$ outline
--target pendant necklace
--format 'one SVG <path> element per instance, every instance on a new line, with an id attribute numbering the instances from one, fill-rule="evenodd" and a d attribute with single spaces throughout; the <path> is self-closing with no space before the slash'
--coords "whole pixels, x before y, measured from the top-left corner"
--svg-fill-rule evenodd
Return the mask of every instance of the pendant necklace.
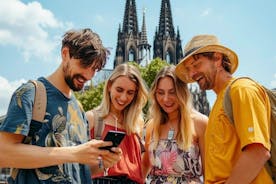
<path id="1" fill-rule="evenodd" d="M 172 140 L 174 138 L 174 134 L 175 132 L 174 128 L 171 127 L 169 131 L 168 132 L 168 137 L 167 135 L 168 140 Z"/>

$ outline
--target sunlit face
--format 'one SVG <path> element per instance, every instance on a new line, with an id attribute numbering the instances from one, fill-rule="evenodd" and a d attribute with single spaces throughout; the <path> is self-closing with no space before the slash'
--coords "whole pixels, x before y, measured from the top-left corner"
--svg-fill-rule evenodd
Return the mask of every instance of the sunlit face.
<path id="1" fill-rule="evenodd" d="M 137 87 L 136 86 L 135 82 L 131 80 L 126 76 L 121 76 L 117 78 L 111 83 L 110 82 L 109 90 L 111 103 L 111 107 L 115 110 L 117 111 L 121 111 L 125 109 L 133 100 L 136 94 Z"/>
<path id="2" fill-rule="evenodd" d="M 198 56 L 200 57 L 196 60 L 192 57 L 189 58 L 185 63 L 185 68 L 190 78 L 197 82 L 200 87 L 200 89 L 204 90 L 213 89 L 214 85 L 215 78 L 217 73 L 217 69 L 214 61 L 211 60 L 206 57 L 202 56 Z"/>
<path id="3" fill-rule="evenodd" d="M 177 99 L 176 90 L 174 86 L 173 79 L 170 77 L 166 77 L 159 79 L 159 82 L 158 82 L 155 94 L 156 99 L 158 103 L 165 112 L 169 114 L 177 111 L 179 107 L 178 101 Z"/>
<path id="4" fill-rule="evenodd" d="M 74 91 L 79 91 L 83 88 L 85 83 L 93 77 L 95 73 L 95 69 L 92 67 L 86 67 L 82 66 L 79 59 L 77 59 L 71 58 L 70 61 L 68 61 L 64 64 L 63 69 L 64 73 L 65 81 L 70 88 Z"/>

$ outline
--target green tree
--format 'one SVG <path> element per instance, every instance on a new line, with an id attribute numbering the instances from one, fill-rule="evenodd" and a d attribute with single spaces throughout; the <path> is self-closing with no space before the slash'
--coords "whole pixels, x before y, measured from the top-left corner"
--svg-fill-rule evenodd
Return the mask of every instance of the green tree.
<path id="1" fill-rule="evenodd" d="M 98 106 L 101 102 L 103 94 L 103 89 L 105 82 L 104 80 L 103 82 L 99 84 L 96 86 L 92 86 L 87 90 L 83 92 L 78 92 L 74 94 L 76 94 L 76 98 L 79 100 L 82 105 L 84 110 L 87 111 L 92 109 Z"/>
<path id="2" fill-rule="evenodd" d="M 151 87 L 151 85 L 153 82 L 158 72 L 165 66 L 170 65 L 165 61 L 160 59 L 160 58 L 156 58 L 152 60 L 146 67 L 142 67 L 141 74 L 146 83 L 149 88 Z"/>

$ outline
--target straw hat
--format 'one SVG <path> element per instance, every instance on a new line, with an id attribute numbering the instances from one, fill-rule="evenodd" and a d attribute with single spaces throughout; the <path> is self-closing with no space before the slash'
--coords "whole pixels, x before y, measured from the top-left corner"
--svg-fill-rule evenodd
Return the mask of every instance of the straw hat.
<path id="1" fill-rule="evenodd" d="M 225 54 L 229 59 L 231 63 L 230 74 L 231 72 L 231 74 L 235 72 L 238 66 L 238 57 L 235 52 L 228 48 L 221 45 L 217 37 L 213 35 L 198 35 L 194 37 L 193 37 L 191 41 L 186 44 L 184 51 L 185 54 L 183 59 L 177 64 L 176 69 L 176 75 L 182 80 L 187 83 L 195 82 L 194 81 L 194 80 L 188 76 L 187 69 L 186 71 L 185 65 L 185 61 L 186 61 L 193 55 L 206 52 L 217 52 Z"/>

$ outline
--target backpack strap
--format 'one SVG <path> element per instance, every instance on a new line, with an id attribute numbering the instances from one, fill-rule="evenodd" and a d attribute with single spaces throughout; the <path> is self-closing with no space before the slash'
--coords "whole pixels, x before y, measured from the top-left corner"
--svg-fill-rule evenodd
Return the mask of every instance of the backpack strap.
<path id="1" fill-rule="evenodd" d="M 35 87 L 35 97 L 34 102 L 32 115 L 32 119 L 39 122 L 43 122 L 46 110 L 47 99 L 46 90 L 45 86 L 44 85 L 41 81 L 35 80 L 29 80 L 29 82 L 33 83 Z"/>
<path id="2" fill-rule="evenodd" d="M 41 81 L 35 80 L 29 80 L 28 82 L 33 84 L 35 87 L 35 95 L 33 109 L 32 116 L 32 120 L 38 121 L 39 122 L 43 122 L 46 110 L 47 99 L 46 90 L 46 89 L 44 85 Z M 4 115 L 0 116 L 0 124 L 5 120 L 6 116 L 7 115 Z"/>
<path id="3" fill-rule="evenodd" d="M 234 79 L 227 87 L 225 91 L 225 93 L 223 101 L 223 108 L 227 117 L 228 117 L 231 123 L 234 124 L 234 119 L 233 114 L 232 103 L 230 93 L 231 87 L 237 80 L 242 79 L 247 79 L 251 80 L 255 82 L 254 80 L 248 77 L 240 77 L 235 79 Z"/>
<path id="4" fill-rule="evenodd" d="M 43 123 L 44 118 L 46 111 L 47 102 L 47 98 L 46 89 L 44 85 L 41 81 L 35 80 L 30 80 L 27 82 L 34 84 L 35 90 L 35 94 L 33 107 L 32 116 L 32 120 L 37 121 L 35 122 L 39 125 L 34 125 L 33 121 L 32 123 L 31 121 L 30 127 L 30 131 L 29 135 L 22 141 L 26 144 L 30 144 L 32 139 L 34 135 L 41 127 L 41 123 Z M 19 170 L 19 168 L 11 168 L 10 174 L 13 179 L 14 180 L 15 180 L 18 174 Z"/>
<path id="5" fill-rule="evenodd" d="M 93 110 L 94 120 L 94 138 L 98 140 L 101 140 L 101 138 L 104 126 L 103 118 L 99 117 L 99 116 L 96 110 Z"/>
<path id="6" fill-rule="evenodd" d="M 227 86 L 224 97 L 223 104 L 223 108 L 228 118 L 229 118 L 231 123 L 234 124 L 233 114 L 232 109 L 232 103 L 230 95 L 230 92 L 231 84 Z"/>
<path id="7" fill-rule="evenodd" d="M 3 123 L 6 117 L 6 113 L 5 115 L 1 115 L 0 118 L 0 125 Z"/>
<path id="8" fill-rule="evenodd" d="M 271 156 L 266 165 L 269 165 L 269 167 L 266 167 L 274 182 L 275 184 L 276 182 L 276 89 L 269 89 L 265 87 L 264 88 L 268 96 L 270 101 L 271 111 L 270 123 L 271 129 L 270 127 L 271 133 L 271 138 L 270 136 L 271 146 L 271 151 L 270 149 Z"/>
<path id="9" fill-rule="evenodd" d="M 41 127 L 43 122 L 44 122 L 44 117 L 46 112 L 47 100 L 46 89 L 44 85 L 41 81 L 35 80 L 30 80 L 27 82 L 33 83 L 35 87 L 35 95 L 33 107 L 32 116 L 32 121 L 30 125 L 30 129 L 29 134 L 27 137 L 26 136 L 23 142 L 26 144 L 30 144 L 36 132 L 38 132 Z"/>

